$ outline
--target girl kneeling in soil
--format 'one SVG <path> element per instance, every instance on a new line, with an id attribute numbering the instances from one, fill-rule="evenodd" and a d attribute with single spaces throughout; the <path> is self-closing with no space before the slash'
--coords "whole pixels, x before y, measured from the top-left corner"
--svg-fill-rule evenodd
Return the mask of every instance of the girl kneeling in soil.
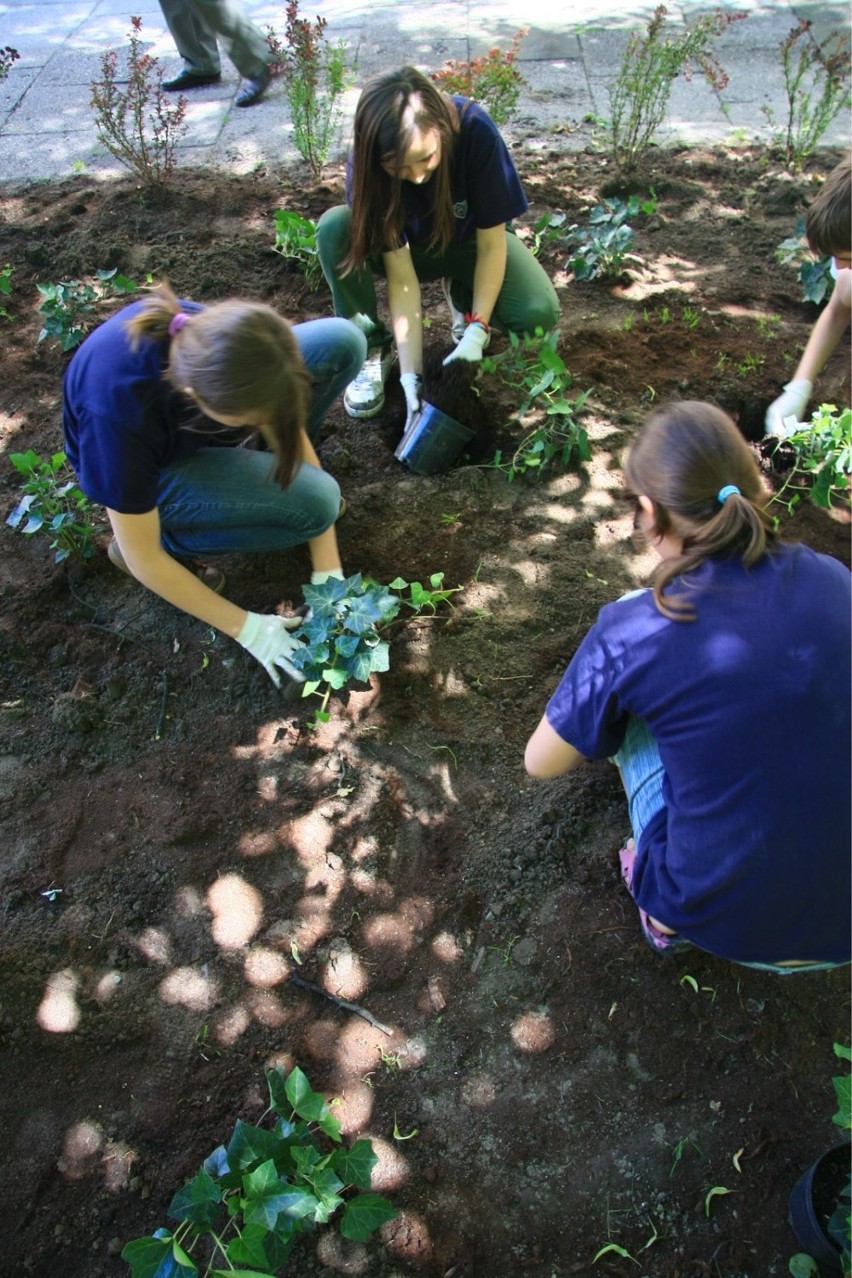
<path id="1" fill-rule="evenodd" d="M 366 332 L 370 348 L 366 363 L 343 397 L 347 413 L 356 418 L 372 418 L 384 404 L 384 383 L 392 361 L 391 341 L 396 343 L 409 418 L 419 408 L 423 344 L 420 281 L 442 279 L 452 315 L 455 350 L 445 360 L 479 361 L 490 339 L 489 325 L 520 334 L 551 331 L 559 321 L 558 301 L 552 283 L 531 253 L 507 226 L 529 206 L 502 137 L 486 112 L 476 103 L 459 96 L 448 97 L 417 70 L 407 67 L 372 78 L 363 89 L 356 109 L 353 147 L 347 181 L 347 205 L 330 209 L 321 217 L 317 236 L 319 257 L 332 293 L 336 315 L 350 318 Z M 386 275 L 390 330 L 378 318 L 375 275 Z"/>
<path id="2" fill-rule="evenodd" d="M 785 973 L 840 965 L 850 960 L 850 576 L 840 562 L 804 547 L 777 543 L 755 460 L 730 418 L 709 403 L 674 404 L 651 418 L 626 456 L 625 481 L 636 498 L 636 525 L 661 557 L 653 589 L 634 591 L 602 609 L 569 666 L 526 748 L 526 768 L 534 777 L 556 777 L 590 758 L 614 757 L 625 786 L 634 838 L 619 854 L 623 879 L 638 906 L 645 939 L 661 953 L 691 945 L 746 965 Z"/>
<path id="3" fill-rule="evenodd" d="M 322 471 L 315 450 L 324 413 L 363 362 L 366 344 L 362 333 L 345 321 L 330 319 L 291 326 L 268 305 L 234 299 L 206 306 L 180 300 L 163 287 L 113 316 L 91 334 L 75 354 L 65 375 L 63 413 L 67 454 L 86 496 L 106 507 L 114 535 L 107 552 L 112 562 L 169 602 L 239 641 L 280 685 L 279 669 L 301 680 L 288 659 L 296 646 L 289 632 L 301 621 L 249 612 L 219 596 L 225 581 L 219 569 L 181 563 L 179 557 L 280 549 L 308 542 L 315 583 L 342 573 L 334 526 L 341 504 L 338 483 Z M 262 451 L 242 446 L 256 441 Z"/>

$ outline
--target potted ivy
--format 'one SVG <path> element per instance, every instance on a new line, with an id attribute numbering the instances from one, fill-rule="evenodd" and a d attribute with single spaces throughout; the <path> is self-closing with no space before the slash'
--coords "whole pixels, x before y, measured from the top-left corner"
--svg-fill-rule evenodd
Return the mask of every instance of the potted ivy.
<path id="1" fill-rule="evenodd" d="M 850 1171 L 850 1145 L 848 1135 L 845 1141 L 824 1153 L 799 1179 L 791 1192 L 788 1206 L 790 1222 L 799 1242 L 806 1251 L 791 1258 L 788 1269 L 795 1278 L 819 1275 L 821 1266 L 828 1272 L 841 1273 L 847 1278 L 852 1274 L 852 1175 Z M 832 1078 L 839 1107 L 832 1120 L 845 1133 L 852 1131 L 852 1075 L 848 1073 Z M 852 1062 L 852 1048 L 834 1043 L 835 1056 Z"/>

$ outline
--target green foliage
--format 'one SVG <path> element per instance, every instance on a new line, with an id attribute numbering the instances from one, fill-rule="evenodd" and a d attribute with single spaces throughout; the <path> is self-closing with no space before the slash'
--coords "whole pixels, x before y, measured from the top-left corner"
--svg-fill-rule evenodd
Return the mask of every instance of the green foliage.
<path id="1" fill-rule="evenodd" d="M 635 233 L 626 220 L 641 214 L 652 215 L 658 205 L 653 191 L 645 201 L 632 194 L 626 202 L 617 198 L 608 199 L 590 210 L 588 227 L 581 227 L 577 224 L 570 226 L 562 238 L 574 250 L 566 266 L 572 268 L 576 281 L 586 281 L 601 277 L 616 278 L 621 274 L 625 260 L 630 257 L 638 261 L 629 251 L 635 240 Z"/>
<path id="2" fill-rule="evenodd" d="M 82 341 L 91 325 L 88 317 L 93 314 L 98 303 L 108 298 L 133 294 L 137 287 L 135 282 L 117 273 L 117 267 L 110 270 L 97 270 L 95 284 L 74 280 L 48 285 L 36 285 L 43 299 L 37 313 L 45 317 L 37 341 L 52 338 L 59 341 L 63 351 L 70 351 Z"/>
<path id="3" fill-rule="evenodd" d="M 562 212 L 545 212 L 534 225 L 531 250 L 536 257 L 540 256 L 542 250 L 550 246 L 553 242 L 562 240 L 566 214 Z"/>
<path id="4" fill-rule="evenodd" d="M 837 1203 L 828 1222 L 826 1232 L 840 1250 L 842 1269 L 845 1278 L 852 1274 L 852 1176 L 850 1176 L 840 1195 Z M 845 1134 L 852 1130 L 852 1077 L 848 1071 L 832 1078 L 838 1106 L 837 1112 L 833 1116 L 833 1121 Z M 852 1049 L 844 1044 L 834 1043 L 834 1052 L 837 1057 L 848 1062 L 852 1060 Z"/>
<path id="5" fill-rule="evenodd" d="M 515 115 L 519 96 L 525 80 L 516 64 L 520 46 L 528 31 L 526 27 L 516 32 L 509 51 L 505 52 L 493 46 L 486 55 L 464 61 L 449 60 L 443 68 L 429 75 L 444 93 L 463 96 L 477 101 L 483 105 L 498 126 L 509 122 Z"/>
<path id="6" fill-rule="evenodd" d="M 813 1258 L 803 1253 L 798 1253 L 791 1257 L 788 1263 L 788 1269 L 793 1278 L 819 1278 L 819 1267 Z"/>
<path id="7" fill-rule="evenodd" d="M 508 345 L 500 354 L 483 358 L 479 376 L 495 375 L 506 385 L 522 393 L 515 421 L 524 433 L 512 456 L 505 458 L 499 449 L 491 465 L 504 473 L 510 481 L 521 475 L 556 465 L 566 468 L 574 462 L 588 461 L 591 457 L 587 432 L 579 424 L 577 419 L 590 392 L 583 392 L 570 399 L 568 393 L 574 381 L 557 350 L 559 335 L 557 330 L 545 337 L 539 329 L 534 337 L 508 334 Z"/>
<path id="8" fill-rule="evenodd" d="M 280 39 L 273 28 L 267 28 L 267 40 L 273 61 L 281 70 L 293 128 L 296 147 L 308 165 L 315 180 L 319 179 L 341 120 L 340 100 L 350 81 L 345 68 L 345 48 L 342 42 L 331 44 L 324 35 L 328 20 L 318 16 L 314 22 L 300 17 L 298 0 L 289 0 L 285 8 L 286 22 L 284 41 Z"/>
<path id="9" fill-rule="evenodd" d="M 7 263 L 0 271 L 0 295 L 7 297 L 11 295 L 12 291 L 11 275 L 12 275 L 14 268 L 11 264 Z M 0 306 L 0 318 L 10 320 L 11 316 L 5 307 Z"/>
<path id="10" fill-rule="evenodd" d="M 784 146 L 787 166 L 793 170 L 801 169 L 835 118 L 850 108 L 850 39 L 845 33 L 833 31 L 820 40 L 814 35 L 811 21 L 803 17 L 780 44 L 781 57 L 787 101 L 787 119 L 778 129 Z M 770 109 L 764 106 L 764 113 L 771 125 L 778 127 Z"/>
<path id="11" fill-rule="evenodd" d="M 70 557 L 86 560 L 93 555 L 95 529 L 92 504 L 79 488 L 67 462 L 66 453 L 59 451 L 46 460 L 32 450 L 10 454 L 10 461 L 24 478 L 22 490 L 25 495 L 6 520 L 7 525 L 30 536 L 40 532 L 50 537 L 50 547 L 56 551 L 55 561 L 59 563 Z"/>
<path id="12" fill-rule="evenodd" d="M 273 248 L 284 257 L 295 262 L 302 273 L 309 288 L 314 291 L 322 282 L 323 274 L 317 250 L 316 225 L 313 221 L 292 210 L 280 209 L 275 212 L 276 233 Z"/>
<path id="13" fill-rule="evenodd" d="M 641 161 L 652 144 L 656 132 L 665 117 L 673 83 L 682 71 L 688 80 L 695 65 L 718 92 L 728 84 L 728 77 L 710 50 L 711 42 L 733 22 L 745 18 L 745 13 L 717 11 L 696 18 L 693 22 L 674 29 L 667 22 L 667 7 L 661 3 L 648 21 L 644 36 L 634 33 L 624 54 L 616 80 L 608 89 L 611 115 L 607 127 L 609 145 L 617 168 L 622 172 L 630 171 Z"/>
<path id="14" fill-rule="evenodd" d="M 109 152 L 137 178 L 147 190 L 165 187 L 175 170 L 177 144 L 186 131 L 185 116 L 188 103 L 183 94 L 171 99 L 162 89 L 163 74 L 157 59 L 141 50 L 141 17 L 131 17 L 130 46 L 126 69 L 119 69 L 117 51 L 109 50 L 101 56 L 101 77 L 91 83 L 91 100 L 98 136 Z"/>
<path id="15" fill-rule="evenodd" d="M 852 1074 L 848 1073 L 834 1076 L 832 1080 L 838 1105 L 838 1110 L 833 1116 L 833 1122 L 844 1131 L 852 1131 Z M 834 1055 L 848 1062 L 852 1061 L 852 1048 L 835 1042 L 834 1047 Z"/>
<path id="16" fill-rule="evenodd" d="M 819 305 L 831 295 L 834 285 L 834 280 L 831 274 L 831 258 L 816 259 L 809 247 L 805 238 L 805 220 L 803 216 L 797 222 L 794 235 L 782 241 L 775 251 L 776 260 L 783 266 L 796 265 L 799 282 L 802 286 L 802 300 Z"/>
<path id="17" fill-rule="evenodd" d="M 18 51 L 10 46 L 6 46 L 0 50 L 0 82 L 7 77 L 10 70 L 14 62 L 19 59 L 20 55 Z"/>
<path id="18" fill-rule="evenodd" d="M 132 1278 L 187 1278 L 191 1275 L 242 1275 L 246 1278 L 272 1278 L 283 1270 L 297 1235 L 318 1225 L 333 1223 L 344 1237 L 360 1241 L 397 1214 L 387 1199 L 369 1191 L 345 1198 L 351 1189 L 369 1190 L 372 1169 L 377 1161 L 371 1142 L 362 1138 L 348 1149 L 341 1144 L 340 1124 L 321 1095 L 312 1091 L 304 1073 L 297 1066 L 286 1076 L 280 1067 L 266 1072 L 272 1114 L 277 1116 L 273 1130 L 237 1121 L 230 1143 L 213 1150 L 196 1174 L 173 1197 L 167 1214 L 179 1223 L 172 1232 L 161 1227 L 150 1236 L 127 1243 L 121 1254 L 131 1267 Z M 191 1254 L 200 1243 L 205 1257 L 198 1264 Z"/>
<path id="19" fill-rule="evenodd" d="M 294 633 L 294 638 L 304 643 L 289 659 L 305 675 L 302 696 L 318 695 L 322 700 L 321 708 L 316 712 L 315 722 L 328 722 L 327 704 L 332 691 L 342 689 L 348 681 L 368 682 L 371 674 L 389 670 L 389 643 L 380 637 L 380 630 L 395 618 L 403 604 L 418 613 L 427 607 L 433 611 L 459 589 L 442 589 L 443 573 L 436 573 L 429 578 L 429 588 L 418 582 L 409 583 L 398 577 L 388 588 L 356 574 L 344 580 L 329 578 L 324 584 L 304 586 L 304 598 L 310 609 L 310 616 Z"/>
<path id="20" fill-rule="evenodd" d="M 832 497 L 839 497 L 847 505 L 852 505 L 850 493 L 850 479 L 852 475 L 852 409 L 846 408 L 839 411 L 833 404 L 823 404 L 813 413 L 811 423 L 801 423 L 799 429 L 778 444 L 776 451 L 787 457 L 792 449 L 793 466 L 782 488 L 774 499 L 786 505 L 788 512 L 792 512 L 799 499 L 797 492 L 790 498 L 785 498 L 784 494 L 794 479 L 803 477 L 807 480 L 808 494 L 814 505 L 824 508 L 832 507 Z"/>

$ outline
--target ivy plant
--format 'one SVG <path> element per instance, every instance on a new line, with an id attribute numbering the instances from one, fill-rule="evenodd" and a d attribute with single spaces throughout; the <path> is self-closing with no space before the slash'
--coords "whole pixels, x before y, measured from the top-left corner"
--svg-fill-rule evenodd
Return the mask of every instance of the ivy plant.
<path id="1" fill-rule="evenodd" d="M 783 502 L 791 513 L 800 498 L 795 491 L 790 499 L 783 495 L 794 480 L 803 478 L 807 481 L 808 495 L 815 506 L 831 508 L 833 498 L 838 498 L 846 505 L 851 505 L 850 484 L 852 480 L 852 409 L 846 408 L 839 410 L 834 404 L 823 404 L 814 412 L 810 423 L 799 423 L 799 428 L 778 444 L 776 451 L 782 458 L 792 456 L 792 467 L 783 485 L 774 499 Z"/>
<path id="2" fill-rule="evenodd" d="M 31 448 L 24 453 L 10 453 L 9 461 L 24 478 L 23 496 L 6 520 L 7 525 L 28 535 L 42 533 L 50 538 L 50 546 L 55 552 L 55 562 L 60 563 L 69 558 L 88 560 L 94 552 L 94 537 L 97 530 L 93 504 L 81 491 L 62 451 L 58 451 L 45 460 Z"/>
<path id="3" fill-rule="evenodd" d="M 273 1129 L 238 1120 L 228 1146 L 219 1145 L 205 1160 L 198 1172 L 173 1197 L 167 1213 L 178 1225 L 129 1242 L 120 1255 L 131 1267 L 131 1278 L 274 1278 L 283 1273 L 297 1235 L 319 1225 L 335 1227 L 348 1239 L 363 1241 L 378 1227 L 398 1214 L 390 1202 L 379 1194 L 367 1192 L 377 1157 L 369 1140 L 359 1138 L 349 1149 L 342 1144 L 340 1124 L 322 1095 L 313 1091 L 303 1071 L 296 1066 L 287 1076 L 279 1066 L 266 1072 L 270 1103 L 264 1117 L 274 1115 Z"/>

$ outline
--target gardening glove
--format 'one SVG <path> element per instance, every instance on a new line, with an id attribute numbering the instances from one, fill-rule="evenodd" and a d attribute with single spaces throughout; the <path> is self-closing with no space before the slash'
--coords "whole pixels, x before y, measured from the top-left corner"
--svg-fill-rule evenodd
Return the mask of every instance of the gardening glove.
<path id="1" fill-rule="evenodd" d="M 248 612 L 247 618 L 236 639 L 266 670 L 276 687 L 281 688 L 279 669 L 283 670 L 292 681 L 299 683 L 304 682 L 304 676 L 288 659 L 303 645 L 292 637 L 290 631 L 297 628 L 304 622 L 302 617 L 283 618 L 279 616 Z"/>
<path id="2" fill-rule="evenodd" d="M 313 570 L 311 576 L 311 585 L 322 585 L 331 578 L 335 578 L 342 581 L 346 579 L 345 578 L 342 568 L 338 567 L 330 570 Z"/>
<path id="3" fill-rule="evenodd" d="M 805 411 L 813 389 L 812 382 L 806 379 L 797 379 L 785 384 L 784 393 L 769 405 L 766 414 L 765 422 L 767 434 L 784 440 L 799 427 L 801 418 Z"/>
<path id="4" fill-rule="evenodd" d="M 420 374 L 410 372 L 401 374 L 400 382 L 405 395 L 407 411 L 405 427 L 406 433 L 411 425 L 413 416 L 421 410 L 421 395 L 422 379 Z"/>
<path id="5" fill-rule="evenodd" d="M 490 335 L 487 327 L 477 320 L 468 324 L 461 339 L 456 347 L 443 361 L 444 367 L 458 359 L 473 362 L 481 361 L 483 351 L 488 343 Z"/>

